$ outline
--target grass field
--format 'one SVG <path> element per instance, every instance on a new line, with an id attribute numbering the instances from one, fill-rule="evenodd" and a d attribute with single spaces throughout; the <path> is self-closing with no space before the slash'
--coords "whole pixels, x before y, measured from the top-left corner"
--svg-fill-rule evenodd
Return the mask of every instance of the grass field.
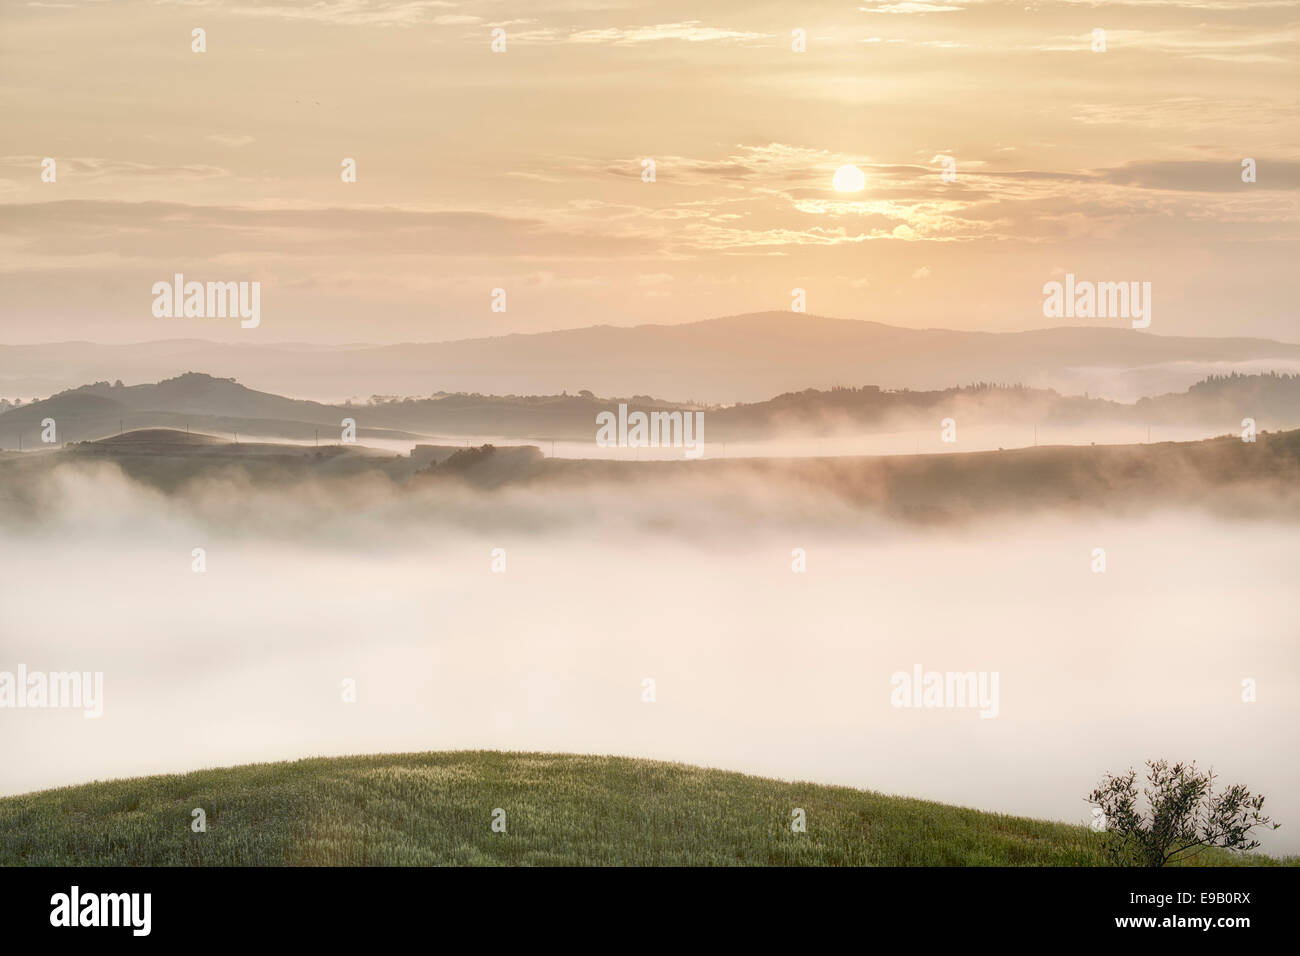
<path id="1" fill-rule="evenodd" d="M 0 864 L 14 865 L 1102 865 L 1096 835 L 1084 827 L 1006 816 L 846 788 L 785 782 L 681 765 L 624 758 L 488 752 L 448 752 L 312 759 L 89 784 L 0 800 Z M 1286 861 L 1216 852 L 1199 858 L 1201 864 L 1274 865 Z M 207 812 L 207 833 L 191 832 L 191 811 L 198 806 Z M 791 830 L 792 809 L 806 811 L 807 832 Z M 506 833 L 492 832 L 494 809 L 504 809 Z"/>

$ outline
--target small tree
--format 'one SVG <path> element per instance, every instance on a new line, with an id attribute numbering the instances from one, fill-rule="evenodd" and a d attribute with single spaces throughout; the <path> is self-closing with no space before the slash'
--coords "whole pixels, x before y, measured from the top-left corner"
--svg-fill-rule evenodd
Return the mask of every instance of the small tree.
<path id="1" fill-rule="evenodd" d="M 1234 785 L 1216 795 L 1213 791 L 1214 771 L 1200 772 L 1194 764 L 1146 761 L 1148 786 L 1143 788 L 1146 808 L 1139 807 L 1135 771 L 1116 776 L 1108 774 L 1086 800 L 1101 809 L 1104 816 L 1103 852 L 1113 865 L 1161 867 L 1185 854 L 1194 855 L 1207 846 L 1247 852 L 1261 845 L 1249 835 L 1256 826 L 1280 827 L 1262 814 L 1264 796 L 1254 796 L 1241 784 Z"/>

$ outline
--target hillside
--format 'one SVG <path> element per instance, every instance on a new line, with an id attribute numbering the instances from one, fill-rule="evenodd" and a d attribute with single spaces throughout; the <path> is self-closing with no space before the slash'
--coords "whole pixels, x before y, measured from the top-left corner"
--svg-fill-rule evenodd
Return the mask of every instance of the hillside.
<path id="1" fill-rule="evenodd" d="M 500 394 L 555 394 L 589 389 L 599 394 L 648 394 L 679 402 L 727 403 L 760 400 L 786 391 L 871 383 L 886 388 L 940 389 L 960 382 L 1001 381 L 1128 398 L 1184 388 L 1210 372 L 1254 362 L 1289 371 L 1300 369 L 1300 345 L 1253 338 L 1192 338 L 1121 328 L 1062 327 L 1003 333 L 911 328 L 788 312 L 763 312 L 675 325 L 605 326 L 439 342 L 323 347 L 292 344 L 250 345 L 187 340 L 110 345 L 82 342 L 0 347 L 0 395 L 48 394 L 94 379 L 159 380 L 194 369 L 211 369 L 259 388 L 334 400 L 350 395 L 473 392 Z"/>
<path id="2" fill-rule="evenodd" d="M 89 784 L 0 800 L 0 865 L 832 865 L 982 866 L 991 865 L 1101 865 L 1096 836 L 1084 827 L 989 813 L 847 788 L 786 782 L 682 765 L 624 758 L 499 752 L 451 752 L 312 759 Z M 1212 853 L 1200 858 L 1202 865 L 1277 864 L 1272 858 Z M 200 806 L 207 814 L 207 833 L 191 832 L 191 811 Z M 795 834 L 789 825 L 794 808 L 805 810 L 808 832 Z M 494 809 L 505 810 L 506 834 L 491 831 Z"/>
<path id="3" fill-rule="evenodd" d="M 219 437 L 173 429 L 157 428 L 130 431 L 97 441 L 75 443 L 50 455 L 9 458 L 18 482 L 32 482 L 31 470 L 67 461 L 112 460 L 131 478 L 169 493 L 178 492 L 187 481 L 217 474 L 228 476 L 237 472 L 242 479 L 263 486 L 291 487 L 308 480 L 345 480 L 364 475 L 383 474 L 396 481 L 406 481 L 424 468 L 464 451 L 454 446 L 421 445 L 412 455 L 397 455 L 358 444 L 297 445 L 252 441 L 233 442 Z M 510 449 L 517 455 L 534 449 Z M 0 467 L 0 477 L 7 473 Z"/>
<path id="4" fill-rule="evenodd" d="M 241 481 L 265 490 L 294 489 L 310 481 L 315 493 L 353 500 L 358 477 L 383 477 L 394 492 L 409 491 L 415 500 L 455 491 L 447 483 L 464 484 L 484 490 L 508 487 L 582 496 L 597 487 L 617 488 L 656 500 L 655 493 L 721 493 L 711 506 L 722 511 L 753 509 L 774 519 L 785 510 L 770 494 L 776 488 L 798 514 L 798 502 L 813 492 L 855 514 L 876 514 L 912 523 L 941 525 L 1030 512 L 1140 514 L 1181 507 L 1228 516 L 1294 520 L 1300 516 L 1300 430 L 1260 434 L 1254 444 L 1229 436 L 1192 442 L 1091 446 L 1042 446 L 1009 450 L 864 457 L 682 459 L 649 461 L 548 458 L 534 446 L 459 448 L 449 445 L 423 445 L 407 456 L 355 445 L 304 446 L 217 441 L 161 430 L 77 445 L 49 453 L 0 456 L 0 517 L 8 510 L 37 512 L 36 501 L 58 467 L 110 460 L 129 478 L 168 493 L 183 492 L 192 481 L 238 473 Z M 675 503 L 661 517 L 676 528 Z"/>
<path id="5" fill-rule="evenodd" d="M 910 522 L 941 525 L 1004 514 L 1147 513 L 1180 506 L 1226 516 L 1294 520 L 1300 516 L 1300 430 L 1262 435 L 1252 444 L 1231 436 L 1192 442 L 1097 446 L 1042 446 L 1003 451 L 859 457 L 630 462 L 547 459 L 538 473 L 527 471 L 520 476 L 539 487 L 576 488 L 595 482 L 613 483 L 628 493 L 639 493 L 674 479 L 704 487 L 707 478 L 732 491 L 729 505 L 739 506 L 749 489 L 779 488 L 794 501 L 812 489 L 855 511 L 875 513 Z"/>

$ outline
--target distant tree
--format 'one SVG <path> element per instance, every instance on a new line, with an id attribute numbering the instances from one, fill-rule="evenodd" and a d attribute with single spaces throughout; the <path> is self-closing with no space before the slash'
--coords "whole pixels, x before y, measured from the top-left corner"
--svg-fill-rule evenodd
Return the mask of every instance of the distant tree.
<path id="1" fill-rule="evenodd" d="M 464 472 L 495 454 L 497 449 L 491 444 L 486 444 L 482 446 L 462 448 L 458 450 L 441 462 L 431 462 L 426 471 L 440 475 Z"/>
<path id="2" fill-rule="evenodd" d="M 1218 794 L 1213 793 L 1214 771 L 1200 772 L 1195 765 L 1158 760 L 1146 762 L 1148 786 L 1141 790 L 1146 806 L 1139 806 L 1135 770 L 1116 776 L 1108 774 L 1086 800 L 1102 810 L 1104 823 L 1103 852 L 1113 865 L 1161 867 L 1185 854 L 1192 856 L 1208 846 L 1248 852 L 1261 844 L 1249 835 L 1256 826 L 1280 827 L 1262 814 L 1264 796 L 1253 796 L 1243 785 L 1234 785 Z"/>

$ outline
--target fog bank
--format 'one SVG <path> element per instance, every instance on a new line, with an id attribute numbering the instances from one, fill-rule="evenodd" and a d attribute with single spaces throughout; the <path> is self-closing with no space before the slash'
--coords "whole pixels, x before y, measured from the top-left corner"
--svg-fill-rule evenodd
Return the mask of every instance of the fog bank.
<path id="1" fill-rule="evenodd" d="M 353 512 L 305 492 L 271 496 L 236 484 L 208 486 L 204 506 L 142 490 L 106 471 L 65 470 L 47 492 L 42 523 L 6 527 L 0 562 L 0 669 L 103 671 L 105 700 L 99 720 L 68 710 L 0 710 L 0 793 L 108 778 L 322 754 L 469 748 L 589 752 L 669 759 L 786 778 L 851 785 L 993 810 L 1079 822 L 1089 818 L 1082 796 L 1105 774 L 1155 756 L 1195 760 L 1262 793 L 1283 829 L 1263 837 L 1268 852 L 1300 850 L 1300 773 L 1294 760 L 1300 681 L 1293 600 L 1300 545 L 1292 528 L 1174 513 L 1138 520 L 1020 517 L 949 530 L 918 531 L 813 500 L 786 503 L 771 523 L 710 514 L 707 498 L 596 486 L 572 495 L 448 493 L 440 510 L 411 515 L 408 500 L 379 485 L 358 494 Z M 986 720 L 973 709 L 893 707 L 891 676 L 920 664 L 926 671 L 998 673 L 999 714 Z M 260 516 L 288 508 L 276 536 L 257 533 Z M 677 530 L 646 528 L 650 514 L 674 516 Z M 1242 702 L 1244 679 L 1257 681 L 1257 702 Z M 343 681 L 356 681 L 356 704 L 342 701 Z M 206 572 L 194 573 L 192 549 L 205 550 Z M 792 572 L 793 549 L 804 549 L 806 572 Z M 1094 573 L 1094 548 L 1105 549 L 1106 572 Z M 493 549 L 504 549 L 505 572 L 493 572 Z M 654 703 L 644 702 L 646 677 L 654 680 Z"/>

